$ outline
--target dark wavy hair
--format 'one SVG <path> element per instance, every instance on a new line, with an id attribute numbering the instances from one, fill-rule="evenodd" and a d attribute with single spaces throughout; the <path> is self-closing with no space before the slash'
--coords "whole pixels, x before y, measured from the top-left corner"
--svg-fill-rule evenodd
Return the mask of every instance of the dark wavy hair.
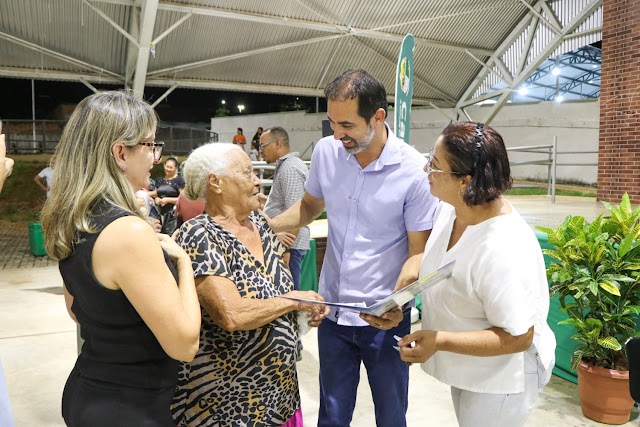
<path id="1" fill-rule="evenodd" d="M 452 171 L 461 176 L 467 175 L 471 176 L 471 180 L 467 186 L 463 196 L 464 202 L 470 206 L 480 205 L 494 200 L 511 188 L 512 182 L 508 157 L 505 145 L 500 134 L 489 126 L 474 122 L 457 122 L 449 125 L 442 132 L 442 142 L 446 151 L 447 159 Z"/>
<path id="2" fill-rule="evenodd" d="M 363 118 L 368 122 L 379 108 L 383 108 L 386 116 L 388 105 L 386 91 L 383 84 L 365 70 L 357 69 L 352 69 L 344 72 L 337 77 L 325 87 L 325 95 L 327 100 L 338 101 L 343 101 L 357 98 L 358 102 L 358 115 Z"/>

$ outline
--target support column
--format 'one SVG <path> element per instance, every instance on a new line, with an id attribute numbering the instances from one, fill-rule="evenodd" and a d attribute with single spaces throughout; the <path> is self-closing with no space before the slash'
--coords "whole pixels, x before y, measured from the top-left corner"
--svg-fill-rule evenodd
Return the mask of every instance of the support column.
<path id="1" fill-rule="evenodd" d="M 633 0 L 604 0 L 601 80 L 599 148 L 598 163 L 598 186 L 597 199 L 617 203 L 626 191 L 629 195 L 633 204 L 640 204 L 640 54 L 640 2 Z"/>

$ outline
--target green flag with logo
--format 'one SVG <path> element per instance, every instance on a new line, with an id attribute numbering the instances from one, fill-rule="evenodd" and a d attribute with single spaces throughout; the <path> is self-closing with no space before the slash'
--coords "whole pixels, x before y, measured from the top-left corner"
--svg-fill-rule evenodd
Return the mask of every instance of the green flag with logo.
<path id="1" fill-rule="evenodd" d="M 407 34 L 403 40 L 398 60 L 396 76 L 394 129 L 396 137 L 407 143 L 410 141 L 410 115 L 413 90 L 413 52 L 415 44 L 412 34 Z"/>

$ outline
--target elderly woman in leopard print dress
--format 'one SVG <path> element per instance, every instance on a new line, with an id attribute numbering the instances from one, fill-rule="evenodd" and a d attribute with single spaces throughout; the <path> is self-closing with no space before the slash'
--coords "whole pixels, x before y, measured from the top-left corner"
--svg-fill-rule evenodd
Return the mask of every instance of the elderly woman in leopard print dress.
<path id="1" fill-rule="evenodd" d="M 193 362 L 182 366 L 172 409 L 174 418 L 179 426 L 301 426 L 300 399 L 295 365 L 296 359 L 297 329 L 295 311 L 303 310 L 311 312 L 310 326 L 317 326 L 328 311 L 323 305 L 305 304 L 281 296 L 288 296 L 322 301 L 321 297 L 313 291 L 294 291 L 291 274 L 281 259 L 284 249 L 260 211 L 259 180 L 253 172 L 249 158 L 238 146 L 215 143 L 202 146 L 191 154 L 184 167 L 185 193 L 192 200 L 202 196 L 206 202 L 205 213 L 186 222 L 179 230 L 177 241 L 191 257 L 198 294 L 202 308 L 202 327 L 199 350 Z"/>

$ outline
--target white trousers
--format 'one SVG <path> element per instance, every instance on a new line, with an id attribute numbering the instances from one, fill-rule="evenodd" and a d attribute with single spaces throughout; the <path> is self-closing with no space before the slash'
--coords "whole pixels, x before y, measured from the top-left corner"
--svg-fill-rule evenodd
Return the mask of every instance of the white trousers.
<path id="1" fill-rule="evenodd" d="M 543 388 L 549 381 L 554 364 L 553 360 L 546 370 L 539 359 L 536 348 L 532 345 L 530 349 L 524 354 L 525 376 L 525 392 L 514 394 L 497 394 L 479 393 L 451 387 L 451 394 L 458 423 L 460 427 L 519 427 L 524 425 L 536 402 L 539 390 Z"/>

